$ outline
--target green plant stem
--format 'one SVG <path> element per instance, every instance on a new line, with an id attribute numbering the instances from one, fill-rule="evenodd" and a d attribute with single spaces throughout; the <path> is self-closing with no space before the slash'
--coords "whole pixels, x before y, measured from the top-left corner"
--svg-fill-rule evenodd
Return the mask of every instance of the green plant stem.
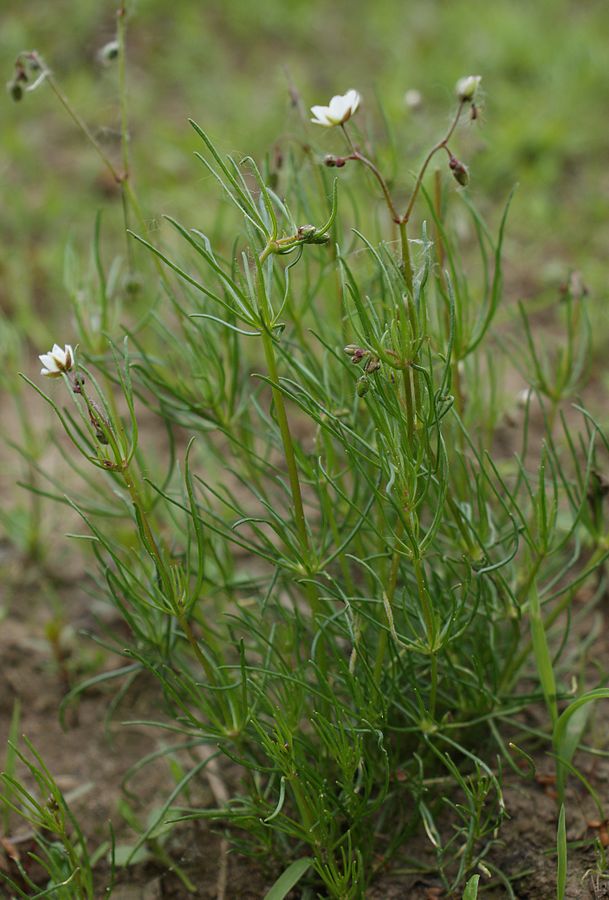
<path id="1" fill-rule="evenodd" d="M 133 249 L 128 232 L 130 227 L 129 204 L 130 192 L 126 189 L 131 176 L 130 161 L 126 77 L 126 8 L 122 2 L 117 11 L 118 73 L 118 83 L 120 110 L 121 132 L 122 175 L 120 183 L 121 199 L 125 229 L 126 248 L 129 273 L 133 275 L 134 269 Z"/>
<path id="2" fill-rule="evenodd" d="M 409 222 L 423 179 L 429 164 L 436 153 L 442 149 L 446 149 L 449 141 L 452 136 L 461 116 L 465 101 L 460 101 L 455 115 L 447 132 L 443 138 L 432 147 L 425 158 L 417 176 L 412 193 L 405 211 L 400 220 L 405 223 Z"/>
<path id="3" fill-rule="evenodd" d="M 177 618 L 178 622 L 188 641 L 194 653 L 197 660 L 205 672 L 206 675 L 211 684 L 217 684 L 216 673 L 210 663 L 205 656 L 202 651 L 192 629 L 190 622 L 184 614 L 178 614 Z"/>
<path id="4" fill-rule="evenodd" d="M 27 451 L 27 467 L 29 484 L 35 487 L 38 483 L 38 475 L 33 459 L 39 455 L 37 449 L 34 433 L 30 423 L 26 407 L 23 401 L 20 390 L 16 389 L 13 394 L 23 437 Z M 40 495 L 33 489 L 30 493 L 30 515 L 28 525 L 27 552 L 29 557 L 33 560 L 39 560 L 43 554 L 42 545 L 40 540 L 41 528 L 41 510 Z"/>
<path id="5" fill-rule="evenodd" d="M 45 79 L 62 106 L 96 152 L 113 179 L 120 186 L 123 205 L 123 216 L 127 216 L 127 200 L 133 210 L 139 227 L 143 233 L 147 233 L 147 226 L 136 195 L 129 177 L 125 178 L 123 173 L 119 172 L 79 113 L 73 108 L 70 102 L 60 87 L 52 72 L 41 57 L 36 53 L 31 55 L 44 71 Z M 154 254 L 153 263 L 165 287 L 169 290 L 169 282 L 160 260 Z M 122 143 L 124 152 L 124 147 L 128 142 L 128 127 L 122 123 Z M 121 120 L 126 114 L 126 100 L 121 99 Z M 123 82 L 122 92 L 126 92 L 126 87 Z M 128 229 L 128 222 L 126 217 L 125 225 Z M 122 159 L 129 161 L 128 155 Z"/>
<path id="6" fill-rule="evenodd" d="M 387 629 L 383 628 L 380 632 L 377 648 L 374 669 L 374 683 L 379 687 L 381 678 L 388 637 Z M 393 603 L 399 569 L 400 553 L 396 545 L 393 552 L 391 562 L 386 594 L 390 607 Z M 399 528 L 400 532 L 398 539 L 401 535 L 403 528 L 400 522 Z"/>
<path id="7" fill-rule="evenodd" d="M 399 221 L 398 225 L 400 238 L 401 258 L 401 266 L 409 295 L 412 297 L 413 293 L 413 273 L 410 255 L 407 232 L 407 225 L 406 221 Z"/>
<path id="8" fill-rule="evenodd" d="M 307 832 L 311 832 L 314 825 L 314 820 L 312 811 L 303 791 L 300 783 L 298 773 L 287 776 L 290 785 L 300 814 L 301 819 Z"/>
<path id="9" fill-rule="evenodd" d="M 271 388 L 278 425 L 280 430 L 294 507 L 294 518 L 302 549 L 307 561 L 310 554 L 310 545 L 303 506 L 302 495 L 294 449 L 282 394 L 278 386 L 278 372 L 272 337 L 268 331 L 263 331 L 262 336 L 265 359 L 272 384 Z"/>
<path id="10" fill-rule="evenodd" d="M 171 604 L 171 608 L 195 655 L 210 682 L 216 685 L 217 679 L 215 671 L 203 653 L 193 632 L 192 627 L 185 614 L 177 608 L 179 600 L 175 596 L 172 583 L 161 553 L 148 519 L 148 515 L 143 503 L 135 480 L 129 468 L 125 467 L 122 471 L 123 478 L 133 504 L 138 513 L 138 520 L 143 530 L 148 551 L 154 562 L 165 594 Z"/>
<path id="11" fill-rule="evenodd" d="M 444 297 L 448 297 L 448 287 L 444 268 L 445 262 L 445 251 L 440 224 L 442 220 L 442 174 L 439 168 L 434 171 L 434 207 L 435 213 L 434 236 L 439 280 L 442 293 Z M 451 374 L 451 382 L 453 390 L 455 409 L 461 418 L 464 408 L 464 399 L 459 368 L 459 361 L 454 354 L 450 362 Z M 450 341 L 450 309 L 447 301 L 444 312 L 444 322 L 446 334 L 446 340 Z M 464 443 L 463 432 L 459 428 L 458 439 L 463 449 Z"/>
<path id="12" fill-rule="evenodd" d="M 406 407 L 406 419 L 408 436 L 411 452 L 414 444 L 415 424 L 414 407 L 412 383 L 412 371 L 409 364 L 405 364 L 403 368 L 403 379 L 404 399 Z"/>
<path id="13" fill-rule="evenodd" d="M 273 251 L 272 245 L 268 244 L 259 256 L 257 284 L 258 290 L 258 311 L 262 321 L 261 333 L 264 353 L 269 375 L 274 406 L 281 437 L 294 510 L 294 518 L 304 561 L 304 574 L 311 574 L 312 570 L 311 548 L 304 510 L 296 456 L 283 396 L 280 388 L 276 354 L 271 330 L 272 326 L 269 305 L 264 282 L 263 265 Z M 314 620 L 321 611 L 318 594 L 313 585 L 309 581 L 304 587 Z M 325 656 L 321 651 L 321 666 L 325 669 Z"/>
<path id="14" fill-rule="evenodd" d="M 73 108 L 68 99 L 61 89 L 52 72 L 41 57 L 36 52 L 33 57 L 43 71 L 45 76 L 46 81 L 57 98 L 70 117 L 92 146 L 111 175 L 118 185 L 121 180 L 121 175 L 116 168 L 78 112 Z"/>
<path id="15" fill-rule="evenodd" d="M 381 173 L 375 164 L 358 150 L 353 143 L 349 134 L 344 124 L 342 124 L 341 128 L 351 151 L 353 159 L 359 161 L 369 169 L 381 187 L 385 201 L 393 220 L 396 224 L 400 224 L 400 217 L 392 198 L 385 180 Z"/>
<path id="16" fill-rule="evenodd" d="M 279 379 L 276 356 L 271 331 L 271 326 L 262 269 L 263 264 L 272 251 L 268 246 L 262 253 L 259 258 L 260 269 L 258 277 L 258 288 L 259 312 L 263 320 L 262 339 L 265 358 L 271 382 L 272 395 L 281 436 L 294 508 L 294 517 L 305 560 L 309 563 L 310 551 L 310 545 L 303 505 L 301 488 L 293 443 L 282 392 L 279 387 Z"/>
<path id="17" fill-rule="evenodd" d="M 501 689 L 508 689 L 513 679 L 521 668 L 529 658 L 533 648 L 533 643 L 530 637 L 523 646 L 521 651 L 511 662 L 506 668 L 500 683 Z M 546 631 L 551 627 L 570 604 L 572 600 L 572 596 L 570 591 L 566 591 L 561 599 L 548 615 L 544 622 L 544 626 Z M 601 563 L 601 558 L 607 553 L 607 549 L 601 546 L 596 548 L 587 565 L 587 569 L 591 572 Z"/>
<path id="18" fill-rule="evenodd" d="M 431 677 L 429 711 L 432 719 L 435 715 L 438 676 L 437 655 L 435 646 L 436 630 L 435 620 L 426 584 L 422 560 L 420 556 L 415 556 L 413 561 L 419 601 L 425 624 L 431 661 Z"/>
<path id="19" fill-rule="evenodd" d="M 517 657 L 510 657 L 507 663 L 500 681 L 500 689 L 511 683 L 512 679 L 529 656 L 532 649 L 532 642 L 530 639 L 525 647 Z M 527 596 L 541 566 L 541 557 L 538 556 L 536 561 L 528 575 L 526 580 L 518 592 L 519 597 L 522 598 Z"/>

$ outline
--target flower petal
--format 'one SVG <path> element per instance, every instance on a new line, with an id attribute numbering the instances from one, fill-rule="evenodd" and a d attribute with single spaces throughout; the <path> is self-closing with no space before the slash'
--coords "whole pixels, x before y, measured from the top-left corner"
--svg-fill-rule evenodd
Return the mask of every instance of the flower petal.
<path id="1" fill-rule="evenodd" d="M 334 124 L 329 118 L 329 108 L 325 106 L 312 106 L 311 111 L 315 117 L 310 121 L 325 126 L 330 126 Z"/>
<path id="2" fill-rule="evenodd" d="M 56 362 L 53 356 L 50 353 L 48 354 L 39 355 L 39 359 L 43 365 L 48 370 L 53 371 L 57 371 L 58 369 Z"/>
<path id="3" fill-rule="evenodd" d="M 329 105 L 329 115 L 338 122 L 342 120 L 349 106 L 346 96 L 337 95 L 332 98 Z"/>
<path id="4" fill-rule="evenodd" d="M 359 92 L 354 89 L 350 89 L 345 96 L 346 96 L 352 115 L 356 112 L 359 106 L 361 99 Z"/>

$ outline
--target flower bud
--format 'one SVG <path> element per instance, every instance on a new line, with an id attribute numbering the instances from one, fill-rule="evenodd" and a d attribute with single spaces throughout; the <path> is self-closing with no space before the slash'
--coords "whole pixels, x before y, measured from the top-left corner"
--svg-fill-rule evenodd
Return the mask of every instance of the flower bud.
<path id="1" fill-rule="evenodd" d="M 458 99 L 462 102 L 472 102 L 475 96 L 481 80 L 481 76 L 470 75 L 459 79 L 456 85 L 455 90 Z"/>
<path id="2" fill-rule="evenodd" d="M 367 374 L 371 374 L 379 370 L 381 366 L 380 360 L 377 357 L 371 356 L 364 368 L 364 372 Z"/>
<path id="3" fill-rule="evenodd" d="M 405 92 L 404 101 L 406 107 L 414 112 L 420 110 L 423 104 L 423 98 L 421 92 L 416 89 L 410 89 Z"/>
<path id="4" fill-rule="evenodd" d="M 369 381 L 366 375 L 363 375 L 356 383 L 356 392 L 359 397 L 364 397 L 368 393 L 370 386 Z"/>
<path id="5" fill-rule="evenodd" d="M 14 102 L 19 102 L 23 97 L 23 89 L 20 83 L 14 80 L 7 83 L 7 90 L 9 94 Z"/>
<path id="6" fill-rule="evenodd" d="M 535 396 L 532 387 L 526 387 L 518 392 L 516 396 L 516 403 L 519 408 L 524 409 L 528 406 L 531 400 Z"/>
<path id="7" fill-rule="evenodd" d="M 563 297 L 569 297 L 574 300 L 578 301 L 583 299 L 589 295 L 589 290 L 583 279 L 581 272 L 575 270 L 570 273 L 568 281 L 560 286 L 560 290 Z"/>
<path id="8" fill-rule="evenodd" d="M 469 171 L 467 167 L 455 157 L 451 156 L 449 160 L 449 166 L 456 181 L 462 186 L 466 186 L 469 182 Z"/>
<path id="9" fill-rule="evenodd" d="M 304 240 L 309 240 L 314 237 L 317 230 L 315 226 L 311 224 L 306 224 L 298 227 L 297 231 L 297 235 L 299 239 Z"/>
<path id="10" fill-rule="evenodd" d="M 85 378 L 81 374 L 73 372 L 70 376 L 70 380 L 72 388 L 73 393 L 78 394 L 82 394 L 82 389 L 85 383 Z"/>
<path id="11" fill-rule="evenodd" d="M 125 279 L 124 284 L 124 290 L 129 296 L 134 297 L 140 294 L 143 287 L 142 279 L 137 272 L 130 272 Z"/>
<path id="12" fill-rule="evenodd" d="M 109 444 L 107 432 L 112 430 L 110 422 L 100 409 L 97 403 L 90 401 L 88 410 L 89 414 L 89 418 L 97 440 L 104 445 Z"/>
<path id="13" fill-rule="evenodd" d="M 306 224 L 298 227 L 296 236 L 298 240 L 308 244 L 324 244 L 328 242 L 330 238 L 329 234 L 325 233 L 319 232 L 315 226 L 311 224 Z"/>
<path id="14" fill-rule="evenodd" d="M 117 59 L 119 52 L 119 44 L 117 40 L 112 40 L 104 45 L 98 52 L 98 58 L 100 62 L 107 65 Z"/>
<path id="15" fill-rule="evenodd" d="M 365 357 L 369 355 L 369 351 L 354 344 L 350 344 L 345 347 L 344 351 L 347 355 L 351 357 L 352 364 L 358 365 Z"/>

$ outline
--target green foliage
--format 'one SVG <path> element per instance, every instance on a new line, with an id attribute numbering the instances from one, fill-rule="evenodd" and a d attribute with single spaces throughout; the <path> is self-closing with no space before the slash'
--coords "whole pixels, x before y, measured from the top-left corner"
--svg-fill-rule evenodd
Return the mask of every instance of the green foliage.
<path id="1" fill-rule="evenodd" d="M 0 777 L 2 784 L 0 800 L 5 811 L 11 811 L 25 821 L 33 830 L 38 852 L 29 854 L 32 860 L 38 863 L 48 878 L 46 889 L 41 891 L 18 859 L 14 860 L 22 885 L 0 871 L 0 879 L 6 883 L 17 897 L 53 897 L 59 900 L 71 900 L 75 897 L 94 900 L 92 865 L 85 838 L 62 793 L 40 756 L 28 740 L 23 738 L 30 758 L 15 744 L 9 744 L 10 753 L 6 770 Z M 25 786 L 25 779 L 17 774 L 15 764 L 18 759 L 37 787 L 34 792 Z"/>

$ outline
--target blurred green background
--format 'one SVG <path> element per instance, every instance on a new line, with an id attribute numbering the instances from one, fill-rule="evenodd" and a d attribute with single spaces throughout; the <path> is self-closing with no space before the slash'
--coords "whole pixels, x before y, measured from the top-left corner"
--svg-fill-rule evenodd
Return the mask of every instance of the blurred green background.
<path id="1" fill-rule="evenodd" d="M 404 158 L 404 187 L 428 141 L 441 133 L 451 109 L 455 79 L 466 74 L 482 74 L 485 98 L 481 121 L 457 147 L 472 170 L 471 194 L 491 218 L 515 183 L 520 183 L 509 229 L 508 256 L 515 262 L 524 295 L 578 266 L 595 289 L 604 290 L 609 188 L 607 145 L 609 98 L 609 4 L 604 0 L 485 0 L 352 0 L 348 3 L 326 0 L 256 1 L 130 0 L 128 55 L 133 168 L 140 197 L 152 230 L 161 214 L 170 213 L 200 227 L 219 195 L 191 153 L 199 144 L 186 119 L 195 118 L 227 152 L 261 157 L 302 127 L 290 105 L 287 75 L 297 87 L 307 108 L 355 86 L 365 97 L 359 122 L 371 136 L 382 127 L 381 102 Z M 17 104 L 3 96 L 0 156 L 5 198 L 0 210 L 0 306 L 6 316 L 22 324 L 36 342 L 48 343 L 48 325 L 68 312 L 62 298 L 63 251 L 68 238 L 84 250 L 90 243 L 95 210 L 107 207 L 105 229 L 120 236 L 120 198 L 95 156 L 44 85 Z M 38 49 L 73 102 L 112 154 L 118 152 L 118 109 L 115 66 L 100 64 L 98 50 L 115 35 L 115 3 L 96 0 L 4 0 L 0 17 L 0 50 L 8 82 L 15 56 L 23 49 Z M 340 150 L 339 135 L 309 126 L 324 152 Z M 414 113 L 403 101 L 406 89 L 421 91 L 423 107 Z"/>

